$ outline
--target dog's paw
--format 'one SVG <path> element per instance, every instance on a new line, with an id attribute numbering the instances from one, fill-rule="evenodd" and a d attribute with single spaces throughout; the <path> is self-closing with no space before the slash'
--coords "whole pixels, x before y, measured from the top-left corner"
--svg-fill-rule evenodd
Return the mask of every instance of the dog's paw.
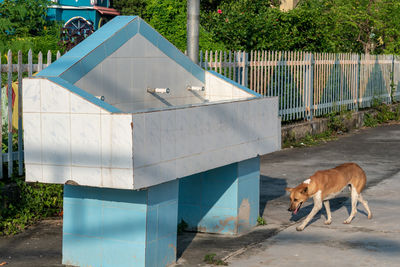
<path id="1" fill-rule="evenodd" d="M 372 217 L 372 213 L 371 212 L 368 216 L 368 219 L 372 219 L 373 215 Z"/>
<path id="2" fill-rule="evenodd" d="M 351 222 L 352 221 L 348 219 L 344 221 L 343 224 L 350 224 Z"/>
<path id="3" fill-rule="evenodd" d="M 296 229 L 298 231 L 302 231 L 304 228 L 304 226 L 297 226 Z"/>
<path id="4" fill-rule="evenodd" d="M 325 225 L 329 225 L 333 222 L 331 220 L 327 220 L 324 222 Z"/>

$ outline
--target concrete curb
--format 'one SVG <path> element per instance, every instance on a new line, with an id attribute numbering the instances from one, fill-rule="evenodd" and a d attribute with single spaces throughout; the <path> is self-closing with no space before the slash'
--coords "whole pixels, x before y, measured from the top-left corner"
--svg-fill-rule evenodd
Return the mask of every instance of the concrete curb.
<path id="1" fill-rule="evenodd" d="M 315 118 L 311 121 L 304 121 L 287 125 L 282 125 L 281 130 L 281 135 L 282 145 L 287 139 L 294 140 L 298 140 L 304 138 L 307 134 L 312 135 L 323 133 L 329 129 L 329 118 Z M 364 126 L 364 120 L 365 114 L 376 114 L 376 110 L 373 108 L 369 109 L 340 115 L 343 122 L 344 127 L 348 130 L 359 128 Z M 391 109 L 394 110 L 400 106 L 400 102 L 395 104 L 391 105 Z"/>

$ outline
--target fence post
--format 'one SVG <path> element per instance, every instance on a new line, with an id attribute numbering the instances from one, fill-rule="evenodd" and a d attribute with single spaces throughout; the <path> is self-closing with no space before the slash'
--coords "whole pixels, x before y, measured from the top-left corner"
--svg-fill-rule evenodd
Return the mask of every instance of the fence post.
<path id="1" fill-rule="evenodd" d="M 394 75 L 394 56 L 392 53 L 391 58 L 392 56 L 391 72 L 391 78 L 390 91 L 391 89 L 390 95 L 390 99 L 391 103 L 393 103 L 395 99 L 394 98 L 395 92 Z"/>
<path id="2" fill-rule="evenodd" d="M 2 95 L 2 89 L 1 91 L 2 85 L 2 79 L 0 79 L 0 142 L 2 145 L 2 115 L 3 117 L 2 110 L 2 97 L 5 97 L 3 96 Z M 3 177 L 3 167 L 2 169 L 3 163 L 3 157 L 2 149 L 0 149 L 0 167 L 1 165 L 0 172 L 0 179 L 4 178 Z M 0 75 L 1 77 L 2 70 L 1 53 L 0 56 Z"/>
<path id="3" fill-rule="evenodd" d="M 249 70 L 248 68 L 249 64 L 248 59 L 248 53 L 244 51 L 243 54 L 244 52 L 244 86 L 247 87 L 248 87 L 248 74 Z"/>
<path id="4" fill-rule="evenodd" d="M 32 77 L 33 70 L 32 55 L 32 51 L 33 50 L 29 49 L 28 54 L 28 77 Z"/>
<path id="5" fill-rule="evenodd" d="M 43 57 L 42 52 L 39 52 L 38 55 L 38 70 L 36 71 L 40 72 L 43 68 Z"/>
<path id="6" fill-rule="evenodd" d="M 314 107 L 314 70 L 315 64 L 314 57 L 314 53 L 311 53 L 310 56 L 310 79 L 309 83 L 310 91 L 310 109 L 309 120 L 311 121 L 313 117 Z"/>
<path id="7" fill-rule="evenodd" d="M 12 177 L 13 171 L 13 158 L 12 137 L 13 139 L 12 132 L 12 76 L 13 68 L 12 57 L 12 53 L 10 49 L 7 56 L 8 62 L 8 86 L 7 90 L 8 94 L 8 152 L 8 177 Z"/>
<path id="8" fill-rule="evenodd" d="M 22 136 L 23 132 L 22 131 L 22 78 L 23 74 L 22 61 L 22 50 L 18 51 L 18 175 L 23 175 L 23 160 L 22 141 L 23 143 Z"/>
<path id="9" fill-rule="evenodd" d="M 50 50 L 48 50 L 47 57 L 47 63 L 46 67 L 48 67 L 52 62 L 52 54 Z"/>
<path id="10" fill-rule="evenodd" d="M 356 104 L 356 111 L 358 111 L 359 105 L 360 104 L 359 101 L 360 93 L 361 83 L 360 85 L 361 79 L 360 77 L 361 73 L 361 55 L 359 54 L 357 54 L 358 61 L 357 66 L 358 66 L 357 75 L 357 83 Z"/>
<path id="11" fill-rule="evenodd" d="M 203 65 L 202 67 L 203 63 L 202 65 L 203 59 L 203 52 L 201 49 L 200 54 L 200 59 L 198 64 L 202 69 Z"/>

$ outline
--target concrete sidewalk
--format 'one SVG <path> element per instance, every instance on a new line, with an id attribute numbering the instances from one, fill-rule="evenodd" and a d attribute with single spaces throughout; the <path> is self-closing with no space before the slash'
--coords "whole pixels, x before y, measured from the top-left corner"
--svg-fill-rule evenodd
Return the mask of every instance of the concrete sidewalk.
<path id="1" fill-rule="evenodd" d="M 295 226 L 291 226 L 256 247 L 248 249 L 241 254 L 229 259 L 229 266 L 246 267 L 267 266 L 400 266 L 400 214 L 397 210 L 400 206 L 400 172 L 389 179 L 365 191 L 364 198 L 368 199 L 371 210 L 374 216 L 371 220 L 368 220 L 361 203 L 358 207 L 358 213 L 350 225 L 342 223 L 349 213 L 351 208 L 350 201 L 346 200 L 341 207 L 333 213 L 333 223 L 328 226 L 324 225 L 325 213 L 322 218 L 318 218 L 302 232 L 297 232 Z"/>
<path id="2" fill-rule="evenodd" d="M 336 246 L 338 250 L 350 251 L 349 246 L 362 246 L 363 238 L 354 239 L 353 244 L 350 240 L 367 229 L 366 237 L 370 238 L 364 240 L 369 250 L 368 240 L 373 240 L 379 232 L 370 227 L 381 222 L 386 222 L 380 226 L 375 226 L 383 232 L 390 231 L 394 228 L 399 230 L 400 215 L 392 220 L 385 220 L 386 216 L 397 216 L 392 212 L 388 213 L 380 208 L 380 203 L 387 203 L 388 210 L 397 208 L 396 202 L 389 197 L 375 200 L 374 191 L 368 192 L 387 180 L 400 185 L 400 181 L 397 177 L 400 170 L 400 123 L 373 128 L 357 130 L 334 141 L 318 146 L 303 148 L 287 149 L 264 156 L 261 165 L 260 212 L 268 223 L 266 226 L 260 226 L 250 233 L 239 237 L 214 237 L 198 234 L 184 250 L 182 255 L 178 260 L 177 266 L 186 266 L 205 265 L 202 261 L 206 254 L 215 253 L 219 259 L 225 259 L 233 266 L 246 266 L 251 263 L 257 266 L 280 266 L 285 264 L 285 256 L 298 254 L 293 258 L 297 261 L 289 263 L 302 266 L 300 259 L 315 258 L 312 254 L 300 253 L 298 251 L 314 250 L 323 246 L 325 240 L 333 240 L 332 246 Z M 365 196 L 375 217 L 371 220 L 367 220 L 366 215 L 360 211 L 350 226 L 341 224 L 348 217 L 347 208 L 349 204 L 349 194 L 347 190 L 331 201 L 333 223 L 329 227 L 323 224 L 325 213 L 324 209 L 316 215 L 313 223 L 302 232 L 298 233 L 294 225 L 308 214 L 313 205 L 310 199 L 296 217 L 287 211 L 289 204 L 289 197 L 285 190 L 287 186 L 294 187 L 318 170 L 331 168 L 344 162 L 357 162 L 365 171 L 367 175 L 367 187 Z M 386 236 L 382 236 L 383 241 L 377 246 L 389 253 L 391 257 L 400 262 L 400 257 L 388 251 L 397 250 L 400 256 L 399 246 L 393 246 L 393 250 L 385 246 L 392 243 L 384 243 Z M 318 256 L 326 266 L 334 266 L 335 262 L 331 263 L 330 250 L 323 249 L 323 253 L 318 250 Z M 358 266 L 358 262 L 351 262 L 351 258 L 358 258 L 360 250 L 353 249 L 347 263 L 351 266 Z M 334 227 L 343 227 L 346 231 L 343 237 L 333 231 Z M 291 253 L 285 242 L 292 243 L 298 249 L 297 253 Z M 336 255 L 342 264 L 347 260 L 340 255 Z M 347 240 L 350 242 L 347 247 L 339 245 Z M 263 251 L 270 253 L 268 257 L 264 256 Z M 273 263 L 267 264 L 270 259 L 274 259 Z M 277 253 L 273 255 L 272 249 Z M 278 242 L 282 237 L 282 243 Z M 312 246 L 306 246 L 309 242 Z M 308 265 L 313 266 L 309 261 Z"/>
<path id="3" fill-rule="evenodd" d="M 217 258 L 227 260 L 230 266 L 311 266 L 318 265 L 333 266 L 339 264 L 343 266 L 400 266 L 400 239 L 399 233 L 400 215 L 398 211 L 400 196 L 399 192 L 400 186 L 400 123 L 368 129 L 358 130 L 339 139 L 322 145 L 306 148 L 287 149 L 264 156 L 261 161 L 260 212 L 269 224 L 257 227 L 250 233 L 235 237 L 210 234 L 185 233 L 178 236 L 178 261 L 176 266 L 205 266 L 203 259 L 206 254 L 215 253 Z M 366 172 L 368 181 L 365 196 L 374 215 L 373 220 L 368 220 L 361 206 L 351 225 L 342 225 L 342 221 L 348 216 L 349 191 L 331 201 L 333 223 L 329 227 L 323 224 L 325 211 L 317 215 L 315 220 L 302 232 L 296 232 L 294 225 L 306 215 L 312 207 L 312 201 L 306 203 L 295 218 L 287 210 L 290 201 L 284 189 L 288 186 L 295 186 L 318 170 L 330 168 L 347 161 L 357 162 Z M 61 221 L 55 222 L 43 222 L 14 237 L 0 237 L 0 262 L 7 261 L 9 266 L 61 266 Z"/>

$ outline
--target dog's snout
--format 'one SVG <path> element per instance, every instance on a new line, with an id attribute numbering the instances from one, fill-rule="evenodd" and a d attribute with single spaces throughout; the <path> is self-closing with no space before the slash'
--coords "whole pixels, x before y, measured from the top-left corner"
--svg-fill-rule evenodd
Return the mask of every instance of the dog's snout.
<path id="1" fill-rule="evenodd" d="M 288 211 L 291 211 L 291 208 L 289 206 Z"/>

